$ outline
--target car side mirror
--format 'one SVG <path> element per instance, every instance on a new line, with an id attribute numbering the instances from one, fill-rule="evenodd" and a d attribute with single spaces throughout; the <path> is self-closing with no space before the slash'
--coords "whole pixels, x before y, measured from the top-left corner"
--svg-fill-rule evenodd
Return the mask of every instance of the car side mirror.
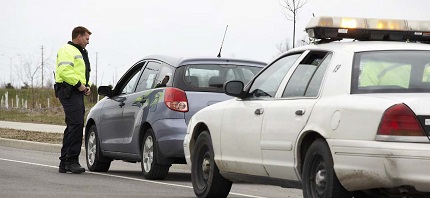
<path id="1" fill-rule="evenodd" d="M 99 95 L 111 97 L 113 94 L 113 92 L 110 86 L 100 86 L 98 89 L 98 93 Z"/>
<path id="2" fill-rule="evenodd" d="M 234 81 L 229 81 L 225 83 L 224 88 L 224 90 L 225 94 L 236 97 L 242 98 L 244 94 L 243 87 L 244 89 L 244 83 L 242 81 L 232 80 Z"/>

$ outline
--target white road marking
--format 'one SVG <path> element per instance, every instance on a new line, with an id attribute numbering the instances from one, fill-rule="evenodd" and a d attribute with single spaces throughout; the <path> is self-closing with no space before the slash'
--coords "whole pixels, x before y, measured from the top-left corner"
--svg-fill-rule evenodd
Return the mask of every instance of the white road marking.
<path id="1" fill-rule="evenodd" d="M 94 172 L 85 172 L 92 174 L 105 176 L 118 178 L 130 180 L 143 182 L 157 184 L 172 186 L 186 188 L 191 189 L 194 187 L 190 186 L 183 185 L 168 183 L 141 179 L 129 177 L 114 175 L 102 173 Z M 19 163 L 31 165 L 46 167 L 53 168 L 58 168 L 58 166 L 54 166 L 36 163 L 9 159 L 1 158 L 0 159 L 0 160 L 5 161 Z M 230 192 L 231 195 L 235 195 L 240 196 L 254 198 L 266 198 L 264 197 L 256 196 L 238 193 L 236 193 Z"/>

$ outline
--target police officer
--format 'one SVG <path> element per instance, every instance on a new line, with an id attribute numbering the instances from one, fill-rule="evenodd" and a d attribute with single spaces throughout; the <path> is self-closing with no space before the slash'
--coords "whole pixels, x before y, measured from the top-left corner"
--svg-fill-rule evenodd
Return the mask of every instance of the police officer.
<path id="1" fill-rule="evenodd" d="M 90 93 L 89 77 L 90 73 L 90 64 L 87 52 L 85 48 L 89 42 L 89 38 L 92 33 L 87 28 L 80 26 L 73 28 L 72 35 L 72 41 L 70 41 L 58 51 L 57 57 L 56 74 L 56 93 L 63 107 L 65 114 L 65 121 L 67 126 L 64 131 L 63 144 L 61 151 L 59 170 L 60 173 L 65 173 L 69 171 L 73 173 L 80 173 L 85 172 L 85 168 L 81 167 L 79 163 L 79 155 L 81 150 L 83 134 L 85 105 L 84 107 L 84 95 L 88 96 Z"/>

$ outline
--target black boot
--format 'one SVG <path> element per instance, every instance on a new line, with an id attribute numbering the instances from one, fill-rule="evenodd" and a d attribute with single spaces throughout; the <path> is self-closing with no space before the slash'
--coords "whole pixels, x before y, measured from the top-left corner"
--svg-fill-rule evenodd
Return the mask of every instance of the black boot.
<path id="1" fill-rule="evenodd" d="M 59 172 L 61 173 L 65 173 L 68 171 L 65 169 L 66 163 L 65 165 L 65 161 L 60 161 L 59 168 Z"/>
<path id="2" fill-rule="evenodd" d="M 65 169 L 66 171 L 70 171 L 70 172 L 78 174 L 84 172 L 85 172 L 85 168 L 81 167 L 79 163 L 77 162 L 73 162 L 71 163 L 66 163 Z"/>

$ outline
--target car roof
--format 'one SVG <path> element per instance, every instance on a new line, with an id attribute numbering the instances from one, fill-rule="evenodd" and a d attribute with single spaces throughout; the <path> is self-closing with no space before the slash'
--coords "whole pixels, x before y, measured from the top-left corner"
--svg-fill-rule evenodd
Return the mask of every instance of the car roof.
<path id="1" fill-rule="evenodd" d="M 395 41 L 337 41 L 323 44 L 311 45 L 304 46 L 293 49 L 287 52 L 288 53 L 307 50 L 322 50 L 335 51 L 342 50 L 352 52 L 370 51 L 383 50 L 430 50 L 430 44 L 418 43 L 397 42 Z"/>
<path id="2" fill-rule="evenodd" d="M 247 65 L 259 67 L 263 67 L 267 65 L 267 63 L 260 61 L 247 59 L 229 58 L 206 57 L 178 57 L 163 55 L 151 55 L 143 58 L 142 60 L 156 60 L 164 62 L 174 67 L 179 67 L 184 65 L 193 64 L 228 64 Z"/>

